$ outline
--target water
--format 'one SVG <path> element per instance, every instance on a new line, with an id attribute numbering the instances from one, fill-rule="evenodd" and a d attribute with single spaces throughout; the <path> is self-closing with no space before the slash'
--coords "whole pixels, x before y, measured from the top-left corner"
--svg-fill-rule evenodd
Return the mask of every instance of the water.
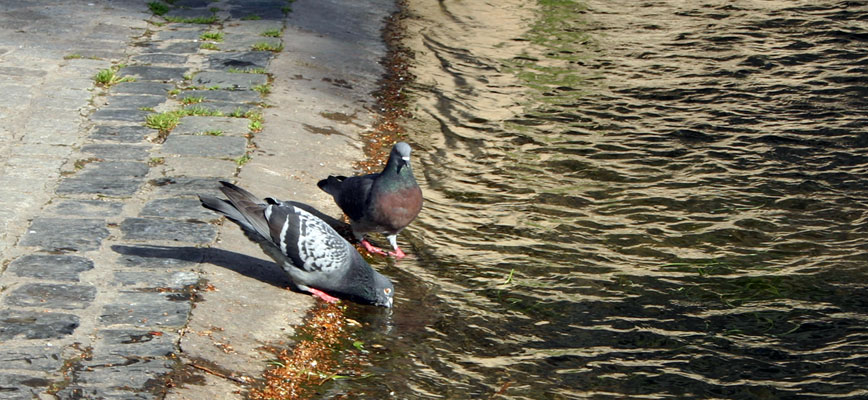
<path id="1" fill-rule="evenodd" d="M 421 217 L 398 239 L 415 255 L 383 270 L 394 279 L 399 295 L 392 315 L 356 309 L 351 316 L 370 325 L 360 333 L 373 362 L 369 378 L 334 382 L 327 392 L 330 397 L 571 399 L 576 398 L 865 398 L 868 394 L 868 39 L 868 5 L 862 2 L 786 1 L 519 1 L 410 0 L 409 45 L 417 50 L 414 121 L 408 126 L 415 146 L 414 163 L 427 200 Z"/>

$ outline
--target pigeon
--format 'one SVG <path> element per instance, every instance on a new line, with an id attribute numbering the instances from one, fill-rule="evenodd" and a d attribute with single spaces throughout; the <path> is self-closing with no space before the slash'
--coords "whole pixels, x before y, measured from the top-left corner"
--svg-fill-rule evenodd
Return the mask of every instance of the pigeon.
<path id="1" fill-rule="evenodd" d="M 271 198 L 259 199 L 249 192 L 233 184 L 221 181 L 221 190 L 229 200 L 203 195 L 199 196 L 202 206 L 222 214 L 240 226 L 247 237 L 260 245 L 264 252 L 279 264 L 299 289 L 309 292 L 327 302 L 333 303 L 342 298 L 362 304 L 370 304 L 392 308 L 394 289 L 389 279 L 374 270 L 351 245 L 323 220 L 313 214 L 320 213 L 307 204 L 288 201 L 282 202 Z"/>
<path id="2" fill-rule="evenodd" d="M 423 203 L 422 192 L 415 179 L 410 163 L 411 148 L 406 142 L 397 142 L 392 149 L 387 163 L 382 172 L 360 176 L 347 177 L 341 176 L 331 176 L 318 182 L 318 187 L 333 196 L 337 204 L 350 219 L 353 234 L 361 243 L 368 252 L 384 255 L 388 254 L 369 243 L 364 236 L 367 232 L 385 233 L 394 251 L 387 253 L 399 259 L 406 255 L 397 245 L 397 234 L 413 221 L 420 211 Z"/>

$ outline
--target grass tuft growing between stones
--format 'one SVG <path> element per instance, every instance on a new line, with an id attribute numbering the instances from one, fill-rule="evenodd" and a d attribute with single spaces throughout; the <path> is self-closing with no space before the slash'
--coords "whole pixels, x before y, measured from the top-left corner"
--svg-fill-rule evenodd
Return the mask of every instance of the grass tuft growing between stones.
<path id="1" fill-rule="evenodd" d="M 181 103 L 185 105 L 196 104 L 201 103 L 205 101 L 205 98 L 202 96 L 187 96 L 187 97 L 182 98 Z"/>
<path id="2" fill-rule="evenodd" d="M 234 68 L 228 68 L 227 72 L 232 73 L 240 73 L 261 74 L 265 74 L 268 72 L 263 68 L 250 68 L 246 69 Z"/>
<path id="3" fill-rule="evenodd" d="M 263 84 L 259 85 L 254 85 L 251 89 L 258 92 L 262 95 L 266 95 L 271 92 L 271 86 L 268 84 Z"/>
<path id="4" fill-rule="evenodd" d="M 283 50 L 283 44 L 274 44 L 266 42 L 260 42 L 252 45 L 252 49 L 256 51 L 264 51 L 279 52 Z"/>
<path id="5" fill-rule="evenodd" d="M 161 16 L 165 14 L 169 11 L 169 6 L 166 4 L 158 1 L 154 1 L 147 4 L 149 8 L 154 15 Z"/>
<path id="6" fill-rule="evenodd" d="M 246 153 L 244 155 L 234 160 L 237 166 L 241 167 L 251 160 L 250 154 Z"/>
<path id="7" fill-rule="evenodd" d="M 200 44 L 200 49 L 211 50 L 217 51 L 219 48 L 216 44 L 208 42 L 207 42 Z"/>
<path id="8" fill-rule="evenodd" d="M 97 84 L 105 87 L 109 87 L 118 83 L 125 82 L 131 82 L 135 81 L 135 78 L 131 76 L 121 77 L 118 74 L 119 69 L 123 67 L 123 65 L 118 65 L 105 69 L 104 69 L 95 74 L 93 78 Z"/>
<path id="9" fill-rule="evenodd" d="M 262 19 L 259 15 L 253 14 L 249 15 L 248 15 L 241 18 L 241 20 L 260 20 Z"/>
<path id="10" fill-rule="evenodd" d="M 281 30 L 277 29 L 273 29 L 265 31 L 261 35 L 261 36 L 268 37 L 273 37 L 277 38 L 282 36 L 282 34 Z"/>
<path id="11" fill-rule="evenodd" d="M 145 125 L 150 128 L 159 130 L 162 133 L 167 133 L 177 126 L 180 120 L 181 116 L 177 111 L 169 111 L 167 112 L 151 114 L 146 117 Z"/>
<path id="12" fill-rule="evenodd" d="M 203 40 L 208 40 L 216 42 L 222 42 L 224 39 L 224 34 L 225 33 L 217 31 L 219 32 L 205 32 L 200 35 L 200 39 Z"/>

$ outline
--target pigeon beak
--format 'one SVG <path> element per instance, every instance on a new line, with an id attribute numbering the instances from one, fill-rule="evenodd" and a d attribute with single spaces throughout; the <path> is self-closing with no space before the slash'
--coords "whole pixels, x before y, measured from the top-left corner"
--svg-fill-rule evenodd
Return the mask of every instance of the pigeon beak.
<path id="1" fill-rule="evenodd" d="M 401 160 L 398 162 L 397 171 L 399 174 L 401 171 L 402 167 L 407 166 L 409 166 L 409 162 L 410 158 L 408 157 L 401 157 Z"/>
<path id="2" fill-rule="evenodd" d="M 392 308 L 393 304 L 393 297 L 392 299 L 391 297 L 387 299 L 386 306 L 388 308 Z"/>

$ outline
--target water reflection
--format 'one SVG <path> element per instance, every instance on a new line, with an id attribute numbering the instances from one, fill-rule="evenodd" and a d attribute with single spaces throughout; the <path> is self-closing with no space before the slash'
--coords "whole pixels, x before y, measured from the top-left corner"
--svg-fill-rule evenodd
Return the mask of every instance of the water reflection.
<path id="1" fill-rule="evenodd" d="M 373 329 L 363 340 L 383 346 L 372 355 L 377 369 L 371 378 L 334 383 L 329 392 L 376 398 L 489 398 L 499 392 L 507 398 L 614 398 L 637 397 L 753 398 L 825 397 L 856 398 L 868 395 L 868 234 L 868 157 L 864 153 L 868 143 L 868 48 L 864 31 L 868 6 L 852 2 L 715 2 L 549 1 L 537 3 L 515 0 L 496 3 L 411 0 L 410 45 L 417 50 L 417 118 L 410 125 L 426 200 L 424 211 L 404 235 L 417 257 L 385 269 L 401 290 L 388 331 Z M 378 327 L 378 318 L 359 310 L 353 317 Z"/>

